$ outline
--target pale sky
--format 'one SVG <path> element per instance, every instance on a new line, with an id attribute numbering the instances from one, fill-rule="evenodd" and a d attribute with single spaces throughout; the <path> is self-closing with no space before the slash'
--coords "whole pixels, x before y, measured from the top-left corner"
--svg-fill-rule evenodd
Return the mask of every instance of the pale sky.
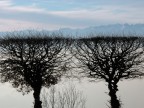
<path id="1" fill-rule="evenodd" d="M 143 15 L 144 7 L 144 0 L 0 0 L 0 31 L 22 30 L 25 29 L 45 29 L 49 30 L 63 28 L 86 28 L 84 27 L 103 25 L 120 23 L 121 24 L 128 23 L 133 24 L 140 23 L 144 23 L 144 13 Z"/>

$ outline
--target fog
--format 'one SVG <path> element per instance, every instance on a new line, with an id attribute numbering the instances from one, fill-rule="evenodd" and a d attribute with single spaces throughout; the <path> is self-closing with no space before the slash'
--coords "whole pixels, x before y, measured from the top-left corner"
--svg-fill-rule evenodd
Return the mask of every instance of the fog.
<path id="1" fill-rule="evenodd" d="M 73 81 L 73 82 L 78 90 L 82 90 L 84 95 L 85 97 L 86 95 L 86 108 L 108 108 L 109 103 L 109 99 L 107 85 L 104 81 L 96 82 L 91 82 L 84 80 L 80 81 Z M 144 92 L 143 94 L 144 88 L 144 80 L 142 79 L 135 79 L 133 80 L 124 80 L 120 82 L 119 82 L 118 86 L 119 90 L 117 93 L 118 99 L 119 97 L 122 102 L 122 107 L 125 108 L 144 108 Z M 0 108 L 32 108 L 33 106 L 33 97 L 32 93 L 34 92 L 30 92 L 29 94 L 22 95 L 22 93 L 21 92 L 17 92 L 15 88 L 14 88 L 8 83 L 3 83 L 5 84 L 0 84 Z M 57 86 L 62 87 L 60 86 L 65 86 L 71 82 L 71 81 L 66 80 L 64 81 L 59 83 Z"/>

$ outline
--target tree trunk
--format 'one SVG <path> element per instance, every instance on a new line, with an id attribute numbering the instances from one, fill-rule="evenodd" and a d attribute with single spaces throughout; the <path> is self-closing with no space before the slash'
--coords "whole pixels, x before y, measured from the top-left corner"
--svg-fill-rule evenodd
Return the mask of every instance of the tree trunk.
<path id="1" fill-rule="evenodd" d="M 117 86 L 117 84 L 109 82 L 108 86 L 109 90 L 109 95 L 111 99 L 110 100 L 111 108 L 121 108 L 121 106 L 119 100 L 117 99 L 116 92 L 118 91 Z"/>
<path id="2" fill-rule="evenodd" d="M 41 106 L 42 102 L 40 100 L 40 93 L 41 89 L 37 89 L 39 88 L 35 89 L 34 90 L 34 94 L 33 92 L 34 100 L 34 108 L 42 108 L 42 104 Z"/>

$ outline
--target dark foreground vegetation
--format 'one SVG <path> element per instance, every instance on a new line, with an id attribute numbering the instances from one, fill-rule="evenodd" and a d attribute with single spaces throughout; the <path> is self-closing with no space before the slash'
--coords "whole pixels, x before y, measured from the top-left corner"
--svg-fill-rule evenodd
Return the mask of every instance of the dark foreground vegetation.
<path id="1" fill-rule="evenodd" d="M 118 90 L 118 82 L 123 79 L 127 79 L 142 78 L 144 75 L 142 69 L 144 61 L 144 37 L 132 36 L 99 36 L 83 38 L 79 38 L 75 39 L 73 38 L 63 37 L 62 34 L 49 34 L 37 32 L 35 33 L 29 33 L 25 34 L 15 33 L 11 33 L 7 35 L 0 38 L 0 57 L 1 55 L 0 64 L 0 76 L 1 82 L 9 82 L 16 88 L 24 93 L 27 93 L 33 90 L 34 104 L 34 108 L 42 108 L 42 103 L 40 100 L 40 95 L 42 87 L 49 87 L 56 84 L 60 81 L 61 77 L 67 75 L 67 69 L 71 63 L 68 60 L 74 57 L 78 62 L 76 65 L 77 67 L 82 69 L 85 76 L 94 79 L 102 79 L 108 83 L 109 95 L 111 99 L 110 102 L 111 108 L 121 108 L 121 104 L 116 94 Z M 75 108 L 74 106 L 69 108 Z"/>

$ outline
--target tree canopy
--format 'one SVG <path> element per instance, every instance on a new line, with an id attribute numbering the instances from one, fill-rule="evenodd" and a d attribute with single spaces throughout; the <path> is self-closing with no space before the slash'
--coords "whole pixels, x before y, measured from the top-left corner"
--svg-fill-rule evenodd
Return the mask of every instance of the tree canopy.
<path id="1" fill-rule="evenodd" d="M 143 76 L 144 76 L 144 74 L 142 70 L 142 64 L 144 61 L 143 54 L 143 47 L 142 42 L 143 38 L 139 37 L 94 37 L 90 38 L 80 38 L 80 39 L 76 41 L 74 52 L 75 52 L 75 56 L 82 65 L 81 68 L 85 68 L 88 70 L 83 72 L 88 76 L 88 77 L 97 79 L 101 79 L 105 80 L 108 84 L 108 87 L 110 91 L 109 94 L 111 97 L 111 104 L 112 108 L 120 108 L 120 105 L 118 101 L 116 95 L 117 90 L 118 92 L 117 84 L 119 81 L 123 79 L 136 78 Z"/>
<path id="2" fill-rule="evenodd" d="M 46 86 L 48 87 L 55 84 L 59 81 L 62 74 L 64 74 L 64 72 L 60 70 L 65 67 L 65 60 L 62 58 L 65 58 L 66 39 L 64 39 L 61 37 L 44 36 L 42 35 L 43 36 L 27 37 L 18 37 L 20 36 L 14 37 L 6 37 L 1 39 L 0 42 L 1 56 L 2 58 L 0 62 L 1 68 L 0 72 L 1 76 L 1 81 L 4 82 L 9 82 L 20 91 L 27 92 L 34 90 L 34 98 L 38 100 L 40 103 L 39 96 L 42 86 Z M 38 107 L 34 107 L 36 108 L 40 108 L 40 106 Z"/>

